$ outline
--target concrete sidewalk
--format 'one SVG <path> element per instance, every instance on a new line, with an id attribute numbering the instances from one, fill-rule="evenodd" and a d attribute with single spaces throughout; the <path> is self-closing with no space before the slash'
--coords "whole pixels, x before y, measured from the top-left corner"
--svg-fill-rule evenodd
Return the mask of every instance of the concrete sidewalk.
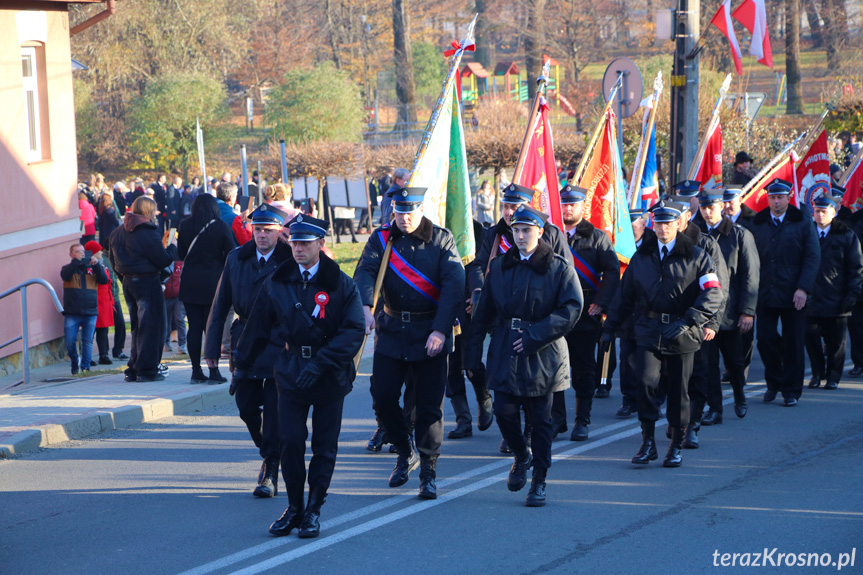
<path id="1" fill-rule="evenodd" d="M 0 378 L 0 458 L 7 458 L 55 444 L 177 415 L 196 413 L 235 402 L 228 392 L 229 384 L 190 384 L 191 366 L 188 356 L 166 353 L 163 360 L 171 369 L 164 382 L 125 382 L 123 372 L 116 372 L 125 367 L 125 363 L 115 359 L 113 366 L 94 366 L 90 377 L 70 377 L 69 366 L 65 363 L 31 370 L 31 383 L 26 386 L 20 384 L 21 374 Z M 370 371 L 373 341 L 369 341 L 364 354 L 360 372 Z M 230 379 L 226 360 L 220 366 L 222 375 Z"/>

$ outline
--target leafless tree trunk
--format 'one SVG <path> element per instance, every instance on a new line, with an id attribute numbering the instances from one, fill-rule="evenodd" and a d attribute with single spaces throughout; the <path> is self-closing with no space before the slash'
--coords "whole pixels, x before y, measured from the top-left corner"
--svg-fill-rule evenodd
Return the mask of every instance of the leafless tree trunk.
<path id="1" fill-rule="evenodd" d="M 488 32 L 489 26 L 487 11 L 489 0 L 475 0 L 475 11 L 478 15 L 474 33 L 476 46 L 475 59 L 488 69 L 492 64 L 492 51 L 489 47 L 494 40 Z"/>
<path id="2" fill-rule="evenodd" d="M 816 0 L 805 0 L 805 6 L 807 18 L 813 39 L 813 47 L 821 47 L 824 43 L 824 29 L 822 25 Z"/>
<path id="3" fill-rule="evenodd" d="M 542 61 L 543 25 L 545 0 L 528 0 L 527 5 L 528 13 L 527 28 L 524 41 L 526 69 L 528 80 L 528 91 L 529 99 L 533 99 L 536 91 L 535 79 L 540 75 L 543 62 Z"/>
<path id="4" fill-rule="evenodd" d="M 786 6 L 786 69 L 788 92 L 786 114 L 803 114 L 803 99 L 800 66 L 800 23 L 801 19 L 800 0 L 785 0 Z"/>
<path id="5" fill-rule="evenodd" d="M 396 92 L 399 104 L 397 129 L 408 129 L 408 123 L 413 123 L 417 121 L 417 115 L 415 105 L 415 88 L 410 36 L 410 28 L 408 12 L 408 0 L 393 0 L 394 61 L 396 70 Z"/>
<path id="6" fill-rule="evenodd" d="M 824 21 L 826 51 L 828 64 L 828 68 L 837 69 L 841 66 L 838 49 L 840 43 L 839 30 L 838 13 L 834 0 L 824 0 L 822 6 L 822 10 Z"/>

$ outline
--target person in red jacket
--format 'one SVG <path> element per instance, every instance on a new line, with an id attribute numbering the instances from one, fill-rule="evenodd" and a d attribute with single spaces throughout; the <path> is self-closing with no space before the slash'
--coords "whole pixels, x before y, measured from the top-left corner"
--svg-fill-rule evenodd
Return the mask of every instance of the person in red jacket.
<path id="1" fill-rule="evenodd" d="M 114 326 L 114 299 L 112 291 L 111 280 L 109 275 L 107 283 L 98 285 L 97 292 L 98 316 L 97 316 L 95 333 L 96 341 L 99 353 L 99 365 L 110 365 L 114 362 L 110 359 L 108 340 L 108 332 L 110 327 Z M 93 258 L 98 261 L 102 261 L 102 247 L 99 242 L 92 240 L 86 243 L 84 247 L 86 251 L 92 252 Z"/>

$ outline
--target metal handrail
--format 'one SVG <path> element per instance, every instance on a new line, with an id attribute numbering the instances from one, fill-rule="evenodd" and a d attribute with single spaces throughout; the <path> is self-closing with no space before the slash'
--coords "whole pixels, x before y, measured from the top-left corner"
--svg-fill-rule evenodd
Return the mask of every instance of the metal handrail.
<path id="1" fill-rule="evenodd" d="M 22 357 L 23 375 L 23 384 L 29 383 L 29 328 L 26 291 L 28 286 L 36 284 L 41 285 L 47 289 L 58 312 L 62 314 L 64 311 L 63 307 L 53 287 L 45 280 L 37 278 L 33 278 L 22 283 L 0 294 L 0 300 L 18 291 L 21 293 L 22 325 L 22 335 L 0 345 L 0 349 L 12 344 L 20 340 L 23 341 Z"/>

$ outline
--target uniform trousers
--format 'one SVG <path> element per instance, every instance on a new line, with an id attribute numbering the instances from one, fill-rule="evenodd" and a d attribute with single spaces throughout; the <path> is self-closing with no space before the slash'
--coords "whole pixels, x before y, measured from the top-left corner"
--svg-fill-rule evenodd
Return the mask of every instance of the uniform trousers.
<path id="1" fill-rule="evenodd" d="M 706 342 L 708 355 L 708 404 L 712 410 L 722 413 L 723 409 L 722 404 L 721 378 L 719 364 L 719 353 L 724 359 L 724 364 L 729 373 L 731 386 L 734 394 L 734 400 L 736 404 L 745 404 L 744 388 L 746 384 L 748 365 L 746 357 L 746 346 L 751 347 L 753 329 L 742 334 L 738 328 L 728 330 L 719 330 L 713 342 Z M 751 360 L 751 349 L 749 356 Z"/>
<path id="2" fill-rule="evenodd" d="M 819 376 L 829 382 L 839 382 L 843 373 L 846 351 L 846 334 L 848 319 L 846 315 L 836 317 L 809 317 L 806 338 L 806 346 L 810 361 L 813 376 Z"/>
<path id="3" fill-rule="evenodd" d="M 460 395 L 466 395 L 465 374 L 463 363 L 464 349 L 466 345 L 466 336 L 460 335 L 454 338 L 454 351 L 449 355 L 446 393 L 446 397 L 450 398 Z M 485 369 L 483 365 L 482 369 L 473 370 L 468 378 L 476 390 L 478 385 L 480 390 L 485 390 Z"/>
<path id="4" fill-rule="evenodd" d="M 240 417 L 247 427 L 254 443 L 259 449 L 259 453 L 262 458 L 269 459 L 280 457 L 279 439 L 279 422 L 278 413 L 279 397 L 276 381 L 270 377 L 266 379 L 249 379 L 237 388 L 235 398 Z"/>
<path id="5" fill-rule="evenodd" d="M 635 355 L 637 347 L 636 339 L 620 338 L 620 385 L 622 397 L 622 405 L 627 405 L 634 410 L 637 409 L 639 396 L 641 391 L 638 380 L 635 364 Z"/>
<path id="6" fill-rule="evenodd" d="M 693 364 L 688 387 L 688 393 L 690 401 L 690 415 L 689 424 L 696 424 L 700 422 L 703 414 L 704 406 L 709 402 L 708 359 L 708 353 L 707 348 L 710 343 L 705 341 L 699 350 L 694 353 L 693 358 Z M 721 388 L 720 390 L 720 406 L 721 404 Z"/>
<path id="7" fill-rule="evenodd" d="M 863 367 L 863 297 L 860 297 L 853 308 L 851 317 L 848 323 L 850 340 L 851 354 L 851 358 L 855 367 Z"/>
<path id="8" fill-rule="evenodd" d="M 760 307 L 757 314 L 758 348 L 765 370 L 765 378 L 768 389 L 775 392 L 781 392 L 783 397 L 799 399 L 802 393 L 805 363 L 804 356 L 804 344 L 806 328 L 806 317 L 805 310 L 797 310 L 793 308 L 776 308 Z M 778 328 L 780 320 L 782 325 L 782 333 L 780 336 Z"/>
<path id="9" fill-rule="evenodd" d="M 415 417 L 415 437 L 417 449 L 423 457 L 439 456 L 443 437 L 444 426 L 443 417 L 443 404 L 447 382 L 447 354 L 441 353 L 435 357 L 419 361 L 405 361 L 375 353 L 373 360 L 374 377 L 372 381 L 371 390 L 377 415 L 387 432 L 388 440 L 398 448 L 400 453 L 409 453 L 409 430 L 405 415 L 399 403 L 402 389 L 407 381 L 411 381 L 414 389 Z"/>
<path id="10" fill-rule="evenodd" d="M 590 329 L 576 330 L 570 331 L 565 337 L 569 353 L 573 389 L 576 397 L 576 421 L 589 426 L 592 406 L 592 400 L 597 387 L 595 378 L 597 365 L 596 349 L 598 340 L 601 333 L 601 326 L 597 323 L 590 320 L 592 324 Z M 567 419 L 564 391 L 553 392 L 552 418 L 555 423 L 566 423 Z"/>
<path id="11" fill-rule="evenodd" d="M 517 454 L 523 453 L 527 445 L 521 426 L 520 409 L 523 408 L 527 422 L 532 426 L 531 447 L 534 459 L 534 468 L 549 469 L 551 465 L 551 449 L 553 433 L 552 418 L 551 413 L 554 393 L 550 392 L 542 396 L 532 397 L 515 395 L 500 391 L 495 391 L 493 407 L 497 422 L 502 435 L 513 452 Z"/>
<path id="12" fill-rule="evenodd" d="M 327 401 L 313 404 L 299 399 L 292 394 L 278 393 L 278 414 L 279 436 L 281 443 L 281 462 L 282 472 L 290 502 L 295 505 L 302 502 L 306 479 L 305 450 L 308 436 L 307 419 L 311 408 L 312 414 L 312 435 L 311 442 L 312 456 L 308 470 L 308 483 L 311 491 L 316 490 L 326 492 L 329 488 L 335 465 L 342 419 L 344 396 L 333 397 Z"/>
<path id="13" fill-rule="evenodd" d="M 673 355 L 661 353 L 639 345 L 636 351 L 636 371 L 643 393 L 639 396 L 638 415 L 640 421 L 658 421 L 660 413 L 660 408 L 663 398 L 660 382 L 664 375 L 667 388 L 667 407 L 666 414 L 668 422 L 673 428 L 681 428 L 690 422 L 690 407 L 688 387 L 693 367 L 694 352 Z"/>

